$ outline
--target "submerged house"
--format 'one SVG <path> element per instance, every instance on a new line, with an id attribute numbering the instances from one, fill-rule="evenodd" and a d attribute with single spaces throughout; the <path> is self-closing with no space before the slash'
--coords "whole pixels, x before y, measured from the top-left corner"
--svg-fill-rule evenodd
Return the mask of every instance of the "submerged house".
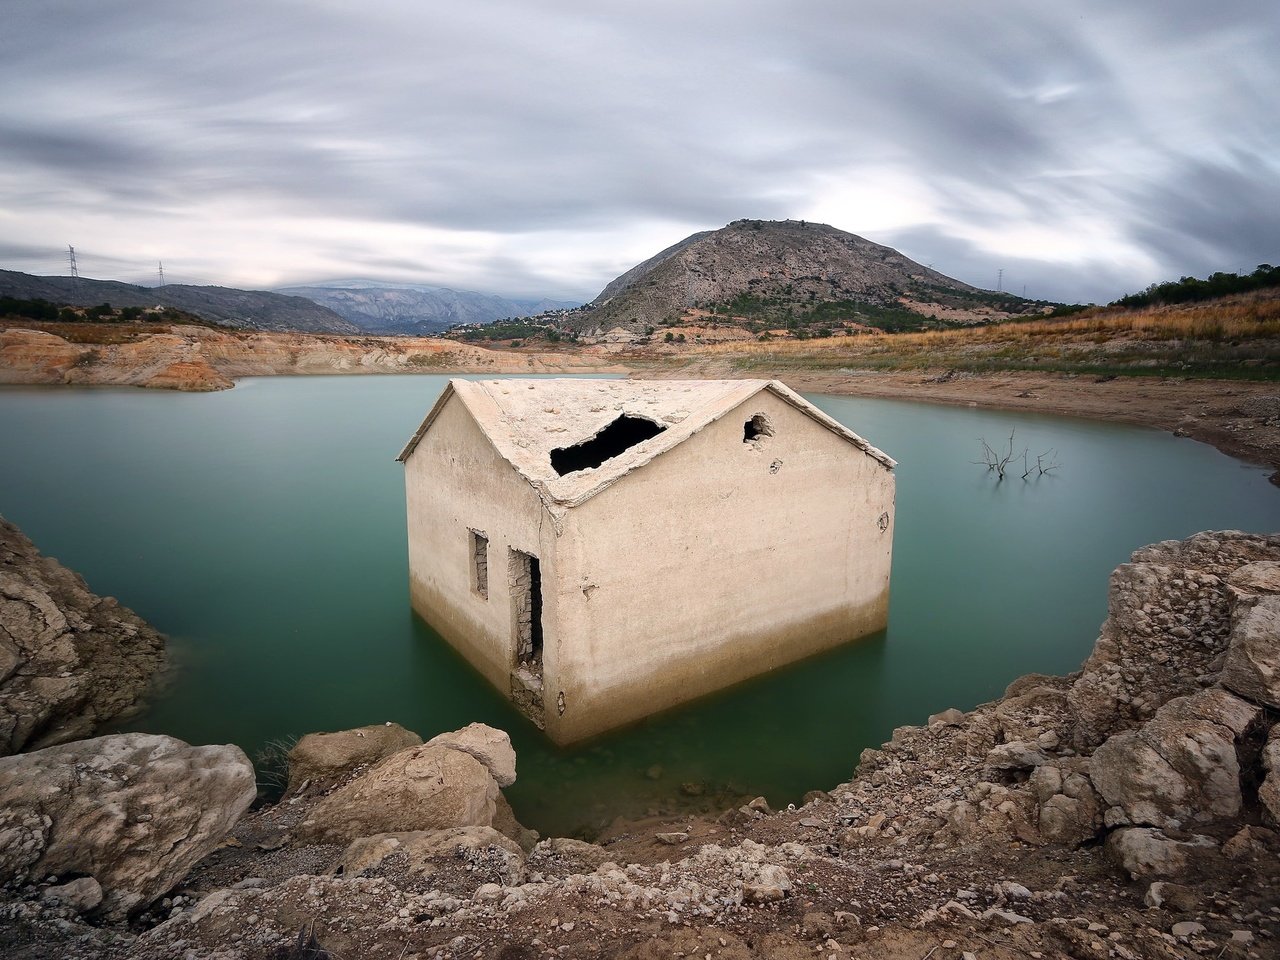
<path id="1" fill-rule="evenodd" d="M 411 595 L 413 608 L 558 744 L 581 740 L 885 627 L 887 618 L 894 507 L 894 461 L 776 380 L 662 381 L 564 379 L 452 380 L 399 456 L 405 467 Z"/>

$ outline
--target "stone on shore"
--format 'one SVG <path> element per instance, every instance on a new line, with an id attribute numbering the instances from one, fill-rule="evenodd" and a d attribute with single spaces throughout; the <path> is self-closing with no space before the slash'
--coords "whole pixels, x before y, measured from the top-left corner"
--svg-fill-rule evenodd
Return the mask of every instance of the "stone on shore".
<path id="1" fill-rule="evenodd" d="M 1184 875 L 1208 857 L 1216 853 L 1217 847 L 1211 838 L 1193 834 L 1186 840 L 1174 839 L 1157 828 L 1137 827 L 1119 829 L 1109 835 L 1106 842 L 1106 850 L 1109 856 L 1135 880 L 1154 877 L 1176 877 Z"/>
<path id="2" fill-rule="evenodd" d="M 427 742 L 428 746 L 443 746 L 469 754 L 486 766 L 500 788 L 510 786 L 516 782 L 516 757 L 509 736 L 506 732 L 481 723 L 472 723 L 458 730 L 440 734 Z"/>
<path id="3" fill-rule="evenodd" d="M 102 914 L 118 920 L 152 902 L 181 880 L 195 863 L 220 843 L 257 795 L 253 768 L 241 749 L 230 745 L 193 747 L 171 737 L 134 733 L 96 738 L 0 759 L 0 880 L 22 882 L 69 875 L 91 876 L 103 890 Z"/>
<path id="4" fill-rule="evenodd" d="M 331 733 L 311 733 L 303 736 L 289 752 L 288 764 L 289 774 L 288 791 L 293 794 L 309 781 L 314 788 L 332 785 L 357 768 L 375 763 L 395 753 L 422 744 L 421 736 L 395 723 L 384 723 Z"/>
<path id="5" fill-rule="evenodd" d="M 1167 702 L 1144 727 L 1115 735 L 1096 749 L 1089 768 L 1095 787 L 1108 804 L 1121 808 L 1130 824 L 1175 827 L 1191 822 L 1209 822 L 1235 816 L 1241 809 L 1240 769 L 1235 743 L 1259 719 L 1260 709 L 1220 688 L 1215 688 Z"/>
<path id="6" fill-rule="evenodd" d="M 340 864 L 344 876 L 353 877 L 381 867 L 394 855 L 400 868 L 411 874 L 431 875 L 435 861 L 461 858 L 471 863 L 482 860 L 490 864 L 506 884 L 515 885 L 523 882 L 525 875 L 523 850 L 514 842 L 490 827 L 471 826 L 442 831 L 416 831 L 379 834 L 354 840 L 343 853 Z"/>
<path id="7" fill-rule="evenodd" d="M 1273 709 L 1280 709 L 1280 595 L 1269 595 L 1238 602 L 1229 641 L 1229 647 L 1221 678 L 1222 684 L 1244 697 Z"/>
<path id="8" fill-rule="evenodd" d="M 308 840 L 344 843 L 376 834 L 492 825 L 499 793 L 497 783 L 484 765 L 469 754 L 443 746 L 422 745 L 397 752 L 379 762 L 319 801 L 299 827 L 298 834 Z"/>
<path id="9" fill-rule="evenodd" d="M 1258 797 L 1267 817 L 1273 825 L 1280 826 L 1280 723 L 1271 728 L 1269 736 L 1261 755 L 1261 765 L 1264 778 L 1258 790 Z"/>
<path id="10" fill-rule="evenodd" d="M 0 756 L 89 736 L 99 724 L 126 715 L 137 708 L 164 661 L 164 638 L 114 599 L 95 596 L 81 578 L 51 558 L 43 556 L 20 530 L 0 518 Z"/>

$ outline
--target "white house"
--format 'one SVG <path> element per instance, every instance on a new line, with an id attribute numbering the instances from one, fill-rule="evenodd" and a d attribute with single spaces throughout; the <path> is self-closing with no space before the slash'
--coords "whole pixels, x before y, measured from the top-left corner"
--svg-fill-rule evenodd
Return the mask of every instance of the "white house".
<path id="1" fill-rule="evenodd" d="M 411 596 L 414 609 L 557 743 L 575 742 L 883 628 L 887 620 L 894 507 L 894 461 L 776 380 L 694 381 L 555 379 L 456 380 L 451 381 L 399 457 L 405 466 Z"/>

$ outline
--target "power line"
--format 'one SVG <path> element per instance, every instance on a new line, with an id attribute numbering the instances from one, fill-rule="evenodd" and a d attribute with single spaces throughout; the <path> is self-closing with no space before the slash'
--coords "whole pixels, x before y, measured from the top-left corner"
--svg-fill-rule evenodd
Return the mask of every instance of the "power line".
<path id="1" fill-rule="evenodd" d="M 158 261 L 159 285 L 162 289 L 165 285 L 164 269 L 162 261 Z"/>
<path id="2" fill-rule="evenodd" d="M 1003 292 L 1003 275 L 1004 271 L 1001 267 L 998 271 L 998 277 L 997 292 Z"/>
<path id="3" fill-rule="evenodd" d="M 77 261 L 74 246 L 68 244 L 68 260 L 70 268 L 71 277 L 78 279 L 79 277 Z"/>

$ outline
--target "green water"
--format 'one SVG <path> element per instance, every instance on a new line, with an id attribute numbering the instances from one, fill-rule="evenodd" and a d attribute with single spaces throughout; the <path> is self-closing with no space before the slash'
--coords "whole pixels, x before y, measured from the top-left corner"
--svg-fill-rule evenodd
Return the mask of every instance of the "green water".
<path id="1" fill-rule="evenodd" d="M 478 720 L 510 730 L 519 755 L 519 782 L 508 793 L 522 820 L 543 831 L 567 832 L 679 802 L 681 782 L 705 783 L 708 798 L 730 791 L 765 795 L 777 805 L 848 778 L 860 750 L 948 705 L 965 708 L 998 695 L 1011 679 L 1029 671 L 1068 673 L 1088 654 L 1105 613 L 1106 576 L 1139 545 L 1211 528 L 1280 530 L 1280 494 L 1261 469 L 1242 465 L 1204 445 L 1155 431 L 1067 419 L 898 402 L 815 396 L 815 403 L 900 460 L 890 628 L 885 633 L 574 751 L 553 749 L 412 614 L 408 603 L 401 466 L 393 459 L 444 385 L 445 377 L 252 378 L 223 393 L 188 395 L 125 389 L 0 389 L 0 511 L 103 594 L 115 595 L 167 634 L 180 671 L 165 698 L 129 725 L 198 742 L 236 742 L 254 756 L 270 740 L 392 719 L 426 736 Z M 995 484 L 975 460 L 979 437 L 1004 438 L 1011 429 L 1037 452 L 1054 446 L 1061 468 L 1049 477 Z"/>

